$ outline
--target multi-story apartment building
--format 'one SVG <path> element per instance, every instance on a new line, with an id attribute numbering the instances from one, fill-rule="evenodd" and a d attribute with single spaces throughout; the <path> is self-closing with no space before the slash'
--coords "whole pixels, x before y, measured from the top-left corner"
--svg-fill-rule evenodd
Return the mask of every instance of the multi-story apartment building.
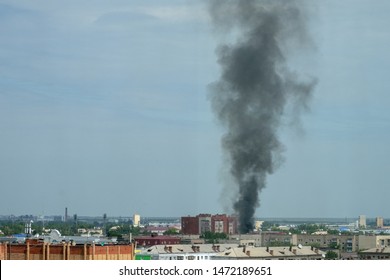
<path id="1" fill-rule="evenodd" d="M 383 217 L 377 217 L 376 220 L 376 224 L 377 228 L 383 228 L 384 226 L 384 222 Z"/>
<path id="2" fill-rule="evenodd" d="M 266 232 L 268 231 L 261 233 L 261 246 L 270 246 L 287 245 L 293 244 L 297 245 L 297 242 L 294 242 L 296 235 L 289 234 L 285 232 L 273 231 Z"/>
<path id="3" fill-rule="evenodd" d="M 372 249 L 374 248 L 379 249 L 390 247 L 390 235 L 360 235 L 359 238 L 359 250 Z"/>
<path id="4" fill-rule="evenodd" d="M 223 252 L 217 254 L 212 257 L 212 259 L 219 260 L 249 260 L 253 259 L 276 260 L 319 260 L 324 259 L 325 253 L 317 248 L 310 246 L 300 246 L 272 247 L 252 247 L 248 246 L 231 248 Z"/>
<path id="5" fill-rule="evenodd" d="M 325 234 L 321 235 L 309 234 L 291 234 L 280 232 L 263 232 L 261 235 L 261 246 L 277 246 L 283 245 L 285 246 L 289 244 L 296 246 L 300 244 L 304 246 L 313 246 L 325 249 L 338 249 L 342 252 L 355 252 L 368 249 L 376 248 L 380 249 L 390 247 L 390 235 L 341 235 Z"/>
<path id="6" fill-rule="evenodd" d="M 366 216 L 364 215 L 360 215 L 359 218 L 359 228 L 362 228 L 363 229 L 367 227 L 366 220 Z"/>
<path id="7" fill-rule="evenodd" d="M 195 217 L 190 216 L 181 218 L 181 229 L 183 234 L 188 235 L 199 235 L 205 232 L 211 232 L 220 233 L 233 234 L 237 233 L 237 221 L 236 217 L 230 216 L 223 214 L 212 215 L 210 214 L 200 214 Z"/>
<path id="8" fill-rule="evenodd" d="M 289 244 L 296 246 L 300 244 L 304 246 L 314 246 L 320 248 L 339 249 L 345 252 L 354 252 L 358 250 L 358 236 L 354 235 L 337 235 L 323 234 L 319 235 L 309 234 L 291 234 L 280 232 L 263 232 L 261 238 L 261 242 L 262 246 L 270 246 L 283 245 L 285 246 Z"/>
<path id="9" fill-rule="evenodd" d="M 312 245 L 322 248 L 339 249 L 344 252 L 354 252 L 358 250 L 359 246 L 358 239 L 358 235 L 335 235 L 331 234 L 321 235 L 313 235 L 297 234 L 293 244 Z"/>

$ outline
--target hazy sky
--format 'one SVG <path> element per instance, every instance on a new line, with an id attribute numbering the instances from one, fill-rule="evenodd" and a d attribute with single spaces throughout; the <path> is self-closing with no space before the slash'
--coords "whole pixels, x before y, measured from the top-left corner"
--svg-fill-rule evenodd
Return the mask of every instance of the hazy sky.
<path id="1" fill-rule="evenodd" d="M 1 193 L 0 214 L 62 214 L 67 206 L 70 214 L 87 215 L 129 216 L 137 212 L 143 216 L 178 216 L 202 213 L 221 213 L 226 210 L 220 199 L 224 184 L 223 161 L 220 140 L 223 130 L 212 112 L 208 97 L 208 85 L 219 78 L 219 68 L 215 51 L 218 41 L 210 23 L 205 1 L 86 1 L 0 0 L 0 187 Z M 290 67 L 305 75 L 318 77 L 309 112 L 302 117 L 300 127 L 285 124 L 280 130 L 280 138 L 285 147 L 283 164 L 267 181 L 267 188 L 260 194 L 261 204 L 257 212 L 258 217 L 356 217 L 361 214 L 390 217 L 390 59 L 390 2 L 383 0 L 310 1 L 308 9 L 308 28 L 312 35 L 313 48 L 300 51 L 291 51 Z"/>

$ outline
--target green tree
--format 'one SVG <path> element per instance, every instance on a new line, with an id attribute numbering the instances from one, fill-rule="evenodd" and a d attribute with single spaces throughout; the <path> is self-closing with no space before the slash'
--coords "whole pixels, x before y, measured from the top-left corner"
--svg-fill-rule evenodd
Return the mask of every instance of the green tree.
<path id="1" fill-rule="evenodd" d="M 2 222 L 0 226 L 0 230 L 4 233 L 5 236 L 11 235 L 13 234 L 24 233 L 25 222 L 17 222 L 5 221 L 7 222 Z"/>
<path id="2" fill-rule="evenodd" d="M 328 229 L 327 232 L 329 234 L 335 235 L 339 234 L 339 231 L 337 230 L 332 229 Z"/>
<path id="3" fill-rule="evenodd" d="M 227 239 L 228 237 L 229 236 L 225 233 L 215 233 L 208 231 L 206 231 L 199 237 L 205 239 L 205 242 L 208 243 L 219 243 L 219 240 L 222 239 Z"/>
<path id="4" fill-rule="evenodd" d="M 261 230 L 263 231 L 267 231 L 272 229 L 271 228 L 275 225 L 274 224 L 268 221 L 264 221 L 261 226 Z"/>
<path id="5" fill-rule="evenodd" d="M 170 228 L 164 232 L 163 235 L 177 235 L 179 233 L 177 229 L 174 228 Z"/>
<path id="6" fill-rule="evenodd" d="M 333 260 L 338 259 L 338 253 L 337 253 L 333 251 L 328 251 L 325 255 L 325 259 L 329 260 Z"/>

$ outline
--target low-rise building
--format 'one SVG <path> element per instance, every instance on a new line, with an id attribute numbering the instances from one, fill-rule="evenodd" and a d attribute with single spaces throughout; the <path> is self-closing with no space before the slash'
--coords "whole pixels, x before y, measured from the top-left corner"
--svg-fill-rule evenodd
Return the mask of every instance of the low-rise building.
<path id="1" fill-rule="evenodd" d="M 223 252 L 217 254 L 212 257 L 212 259 L 217 260 L 248 260 L 252 259 L 275 260 L 320 260 L 325 258 L 325 253 L 319 249 L 309 246 L 299 246 L 277 247 L 257 247 L 245 246 L 243 247 L 238 247 L 229 249 Z"/>
<path id="2" fill-rule="evenodd" d="M 95 228 L 91 229 L 80 228 L 77 230 L 80 235 L 83 236 L 102 236 L 103 234 L 103 230 L 102 228 L 94 227 Z"/>
<path id="3" fill-rule="evenodd" d="M 379 248 L 373 248 L 361 251 L 358 253 L 359 259 L 364 260 L 373 260 L 390 259 L 390 249 L 389 247 L 385 247 L 381 249 Z"/>
<path id="4" fill-rule="evenodd" d="M 0 246 L 0 260 L 78 260 L 130 260 L 134 259 L 134 244 L 128 244 L 124 245 L 112 244 L 106 245 L 100 244 L 98 245 L 94 243 L 76 244 L 70 242 L 58 244 L 52 244 L 35 239 L 27 239 L 25 244 L 1 243 Z"/>
<path id="5" fill-rule="evenodd" d="M 343 252 L 354 252 L 358 251 L 359 247 L 358 236 L 354 235 L 337 235 L 331 234 L 323 235 L 297 234 L 293 241 L 293 245 L 299 245 L 297 244 L 308 245 L 312 245 L 317 247 L 322 248 L 338 249 Z"/>
<path id="6" fill-rule="evenodd" d="M 152 233 L 150 234 L 164 235 L 165 232 L 170 230 L 175 231 L 178 233 L 180 230 L 181 229 L 176 226 L 146 226 L 145 229 L 146 231 Z"/>
<path id="7" fill-rule="evenodd" d="M 229 236 L 229 238 L 228 242 L 231 243 L 236 243 L 240 245 L 241 246 L 254 246 L 258 247 L 262 246 L 261 239 L 262 236 L 259 234 L 236 234 L 238 235 L 233 235 Z"/>
<path id="8" fill-rule="evenodd" d="M 77 236 L 62 236 L 60 232 L 58 230 L 54 229 L 53 228 L 48 235 L 44 235 L 37 237 L 43 240 L 44 242 L 52 244 L 66 243 L 81 244 L 86 244 L 84 243 L 91 244 L 93 243 L 98 244 L 112 244 L 117 243 L 117 238 L 115 237 L 110 238 L 102 236 L 103 235 L 91 235 L 89 234 Z"/>
<path id="9" fill-rule="evenodd" d="M 290 234 L 283 232 L 263 232 L 261 235 L 261 246 L 277 246 L 284 245 L 286 246 L 290 244 L 296 246 L 300 244 L 304 246 L 314 246 L 324 250 L 337 249 L 342 253 L 350 253 L 373 248 L 379 248 L 390 247 L 390 235 L 373 235 L 375 234 L 367 235 L 338 234 Z"/>
<path id="10" fill-rule="evenodd" d="M 179 245 L 158 245 L 152 246 L 144 250 L 140 253 L 136 255 L 136 259 L 170 260 L 210 260 L 212 256 L 238 246 L 237 244 L 199 244 L 195 245 L 187 244 L 181 244 Z"/>
<path id="11" fill-rule="evenodd" d="M 156 235 L 152 234 L 154 235 L 146 236 L 138 236 L 134 237 L 134 240 L 137 244 L 137 246 L 148 247 L 150 247 L 156 245 L 171 245 L 180 244 L 181 238 L 176 236 L 172 236 Z"/>
<path id="12" fill-rule="evenodd" d="M 273 231 L 266 231 L 261 233 L 261 246 L 267 246 L 288 245 L 298 245 L 297 242 L 294 242 L 294 236 L 296 240 L 296 235 L 288 234 L 287 232 Z"/>
<path id="13" fill-rule="evenodd" d="M 324 234 L 322 231 L 321 234 L 291 234 L 284 232 L 263 232 L 261 235 L 261 246 L 285 246 L 290 245 L 296 246 L 300 244 L 304 246 L 312 246 L 324 249 L 339 249 L 343 252 L 354 252 L 358 251 L 359 247 L 359 239 L 357 235 L 346 235 Z"/>

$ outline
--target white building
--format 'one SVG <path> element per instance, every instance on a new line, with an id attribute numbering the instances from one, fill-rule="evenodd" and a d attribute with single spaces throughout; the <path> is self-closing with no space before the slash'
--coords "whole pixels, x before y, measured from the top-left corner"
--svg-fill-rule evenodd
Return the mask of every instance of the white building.
<path id="1" fill-rule="evenodd" d="M 139 214 L 134 214 L 133 217 L 133 225 L 139 227 L 140 225 L 140 220 L 141 218 Z"/>
<path id="2" fill-rule="evenodd" d="M 365 228 L 367 227 L 366 222 L 366 216 L 364 215 L 360 215 L 359 218 L 359 228 Z"/>
<path id="3" fill-rule="evenodd" d="M 238 244 L 198 244 L 194 245 L 188 244 L 179 244 L 175 245 L 156 245 L 144 250 L 136 255 L 145 256 L 151 256 L 152 259 L 157 260 L 210 260 L 212 256 L 233 248 L 238 246 Z"/>

